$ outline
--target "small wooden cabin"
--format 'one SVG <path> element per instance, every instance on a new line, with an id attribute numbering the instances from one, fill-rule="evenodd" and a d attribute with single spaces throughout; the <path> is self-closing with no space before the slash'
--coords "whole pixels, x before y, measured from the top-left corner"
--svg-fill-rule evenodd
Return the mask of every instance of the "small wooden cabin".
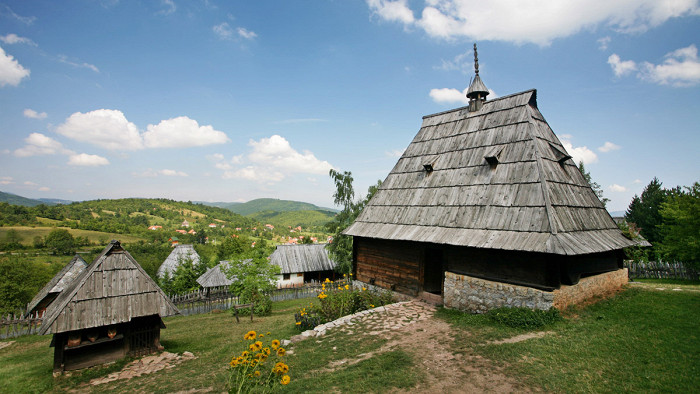
<path id="1" fill-rule="evenodd" d="M 112 241 L 105 249 L 47 308 L 40 334 L 53 334 L 51 345 L 54 349 L 54 372 L 84 368 L 117 360 L 127 355 L 137 356 L 160 350 L 160 329 L 165 327 L 162 317 L 178 314 L 178 310 L 130 254 L 122 248 L 118 241 Z"/>
<path id="2" fill-rule="evenodd" d="M 366 207 L 345 233 L 354 237 L 353 252 L 355 278 L 360 281 L 414 296 L 424 296 L 450 306 L 456 297 L 470 296 L 459 301 L 459 309 L 481 311 L 500 306 L 532 306 L 546 310 L 563 286 L 575 286 L 581 278 L 622 270 L 622 248 L 633 245 L 620 231 L 538 109 L 536 90 L 531 90 L 486 101 L 489 92 L 479 77 L 476 63 L 477 75 L 468 92 L 469 106 L 426 116 L 419 131 Z M 511 292 L 533 293 L 531 289 L 552 294 L 543 294 L 544 303 L 512 301 Z M 475 278 L 483 292 L 474 295 Z"/>
<path id="3" fill-rule="evenodd" d="M 335 279 L 335 274 L 334 270 L 337 263 L 330 259 L 324 244 L 302 244 L 298 245 L 288 244 L 283 245 L 278 245 L 275 251 L 270 257 L 270 263 L 280 267 L 280 273 L 277 277 L 277 287 L 283 287 L 300 286 L 306 283 L 314 281 L 322 282 L 325 278 Z"/>
<path id="4" fill-rule="evenodd" d="M 166 273 L 172 277 L 178 266 L 184 262 L 190 260 L 195 265 L 200 262 L 200 257 L 192 244 L 175 244 L 174 248 L 166 259 L 157 270 L 157 277 L 162 279 L 166 274 Z"/>
<path id="5" fill-rule="evenodd" d="M 53 302 L 58 295 L 83 272 L 88 265 L 81 256 L 76 254 L 69 263 L 50 280 L 36 295 L 27 306 L 27 316 L 34 313 L 43 314 L 50 303 Z"/>
<path id="6" fill-rule="evenodd" d="M 229 278 L 227 272 L 230 266 L 231 261 L 220 261 L 220 263 L 214 267 L 209 269 L 197 279 L 197 283 L 202 287 L 207 297 L 212 293 L 223 292 L 227 291 L 230 285 L 236 281 L 236 278 Z M 248 264 L 252 262 L 252 259 L 247 259 L 240 262 L 244 264 Z"/>

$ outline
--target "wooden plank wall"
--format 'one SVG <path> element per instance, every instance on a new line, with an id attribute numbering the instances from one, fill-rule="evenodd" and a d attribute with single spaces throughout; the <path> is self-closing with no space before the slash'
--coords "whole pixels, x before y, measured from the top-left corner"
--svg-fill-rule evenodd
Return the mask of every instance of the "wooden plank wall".
<path id="1" fill-rule="evenodd" d="M 392 289 L 400 293 L 412 295 L 417 295 L 421 288 L 420 263 L 424 249 L 415 243 L 408 242 L 384 240 L 358 237 L 354 237 L 354 243 L 356 263 L 355 268 L 355 276 L 357 280 L 368 283 L 372 283 L 383 288 Z"/>

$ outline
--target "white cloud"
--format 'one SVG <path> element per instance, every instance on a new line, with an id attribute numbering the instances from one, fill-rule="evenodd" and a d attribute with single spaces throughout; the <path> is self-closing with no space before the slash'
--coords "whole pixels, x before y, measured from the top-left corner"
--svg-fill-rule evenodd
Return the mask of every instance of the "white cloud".
<path id="1" fill-rule="evenodd" d="M 635 184 L 640 184 L 643 182 L 639 179 L 636 179 L 632 182 Z"/>
<path id="2" fill-rule="evenodd" d="M 0 184 L 3 185 L 7 185 L 15 183 L 13 177 L 0 177 Z"/>
<path id="3" fill-rule="evenodd" d="M 38 113 L 38 112 L 32 109 L 27 108 L 23 111 L 23 115 L 28 118 L 35 119 L 44 119 L 47 117 L 47 113 L 45 112 Z"/>
<path id="4" fill-rule="evenodd" d="M 223 22 L 223 23 L 213 26 L 212 30 L 213 30 L 215 34 L 219 36 L 220 39 L 229 40 L 227 39 L 232 39 L 234 33 L 232 29 L 228 23 L 227 22 Z"/>
<path id="5" fill-rule="evenodd" d="M 6 54 L 2 47 L 0 47 L 0 87 L 7 85 L 18 86 L 22 79 L 30 76 L 30 70 L 26 69 L 15 60 L 13 56 Z"/>
<path id="6" fill-rule="evenodd" d="M 27 157 L 41 155 L 49 155 L 61 153 L 62 154 L 71 154 L 74 153 L 64 148 L 61 143 L 41 133 L 31 133 L 25 140 L 27 145 L 14 151 L 14 155 L 18 157 Z"/>
<path id="7" fill-rule="evenodd" d="M 147 130 L 143 135 L 143 140 L 146 147 L 153 148 L 177 148 L 199 146 L 204 146 L 214 144 L 222 144 L 230 141 L 226 134 L 220 131 L 215 130 L 211 125 L 204 126 L 200 126 L 198 122 L 185 116 L 184 116 L 161 121 L 158 125 L 148 125 Z"/>
<path id="8" fill-rule="evenodd" d="M 663 85 L 671 85 L 675 87 L 684 87 L 696 85 L 700 83 L 700 62 L 698 58 L 698 51 L 695 45 L 690 46 L 678 49 L 665 55 L 665 59 L 663 63 L 657 65 L 647 62 L 642 63 L 639 78 Z"/>
<path id="9" fill-rule="evenodd" d="M 239 36 L 245 39 L 251 40 L 257 37 L 257 34 L 254 32 L 246 29 L 242 27 L 237 27 L 237 32 Z"/>
<path id="10" fill-rule="evenodd" d="M 158 13 L 158 14 L 169 15 L 175 12 L 177 8 L 175 4 L 172 0 L 161 0 L 161 3 L 164 7 L 164 9 L 159 12 Z"/>
<path id="11" fill-rule="evenodd" d="M 18 21 L 27 25 L 32 25 L 36 19 L 36 17 L 34 16 L 25 17 L 17 14 L 8 6 L 2 4 L 2 10 L 0 10 L 0 14 L 6 14 L 10 16 Z"/>
<path id="12" fill-rule="evenodd" d="M 446 71 L 454 71 L 452 70 L 460 71 L 466 74 L 470 74 L 473 69 L 473 51 L 470 50 L 456 56 L 451 60 L 447 60 L 441 59 L 441 66 L 435 66 L 434 69 Z"/>
<path id="13" fill-rule="evenodd" d="M 38 45 L 31 40 L 31 39 L 24 37 L 17 36 L 16 34 L 8 34 L 4 36 L 0 36 L 0 41 L 4 42 L 4 43 L 9 45 L 18 44 L 25 44 L 33 46 L 37 46 Z"/>
<path id="14" fill-rule="evenodd" d="M 26 181 L 22 183 L 24 184 L 22 185 L 29 186 L 39 186 L 35 183 L 30 181 Z"/>
<path id="15" fill-rule="evenodd" d="M 403 152 L 404 151 L 398 150 L 393 150 L 389 151 L 386 151 L 385 154 L 387 157 L 394 158 L 399 158 L 402 156 Z"/>
<path id="16" fill-rule="evenodd" d="M 122 112 L 117 110 L 100 109 L 94 111 L 83 113 L 77 112 L 71 115 L 63 124 L 59 125 L 56 130 L 59 134 L 78 141 L 90 143 L 101 147 L 108 150 L 135 150 L 144 148 L 137 126 L 127 120 Z"/>
<path id="17" fill-rule="evenodd" d="M 617 184 L 613 184 L 609 186 L 608 189 L 613 192 L 625 192 L 629 190 L 625 187 Z"/>
<path id="18" fill-rule="evenodd" d="M 327 122 L 327 120 L 318 118 L 296 118 L 292 119 L 287 119 L 279 121 L 276 121 L 273 123 L 278 124 L 288 124 L 305 123 L 326 122 Z"/>
<path id="19" fill-rule="evenodd" d="M 450 88 L 433 89 L 429 92 L 429 96 L 436 102 L 442 104 L 459 104 L 466 105 L 469 101 L 466 96 L 469 87 L 460 92 L 459 90 Z M 493 90 L 489 89 L 489 95 L 486 97 L 490 100 L 498 97 L 498 96 Z"/>
<path id="20" fill-rule="evenodd" d="M 272 167 L 288 173 L 327 174 L 332 167 L 330 163 L 317 159 L 311 152 L 307 151 L 300 153 L 291 147 L 288 141 L 284 138 L 278 135 L 274 135 L 269 138 L 263 138 L 258 142 L 251 140 L 248 144 L 254 149 L 248 156 L 250 161 Z"/>
<path id="21" fill-rule="evenodd" d="M 585 164 L 589 164 L 598 162 L 598 158 L 595 152 L 594 152 L 585 146 L 578 147 L 574 147 L 572 143 L 568 140 L 562 137 L 561 142 L 566 151 L 572 156 L 572 158 L 576 164 L 582 162 Z"/>
<path id="22" fill-rule="evenodd" d="M 241 179 L 253 181 L 261 183 L 275 183 L 284 179 L 285 175 L 281 172 L 273 169 L 256 166 L 247 166 L 247 167 L 234 171 L 226 171 L 221 178 L 226 179 Z"/>
<path id="23" fill-rule="evenodd" d="M 39 191 L 46 192 L 52 190 L 48 187 L 44 186 L 43 187 L 39 187 L 38 190 Z"/>
<path id="24" fill-rule="evenodd" d="M 597 148 L 598 151 L 605 153 L 612 151 L 621 149 L 621 147 L 611 142 L 607 141 L 606 141 L 603 146 Z"/>
<path id="25" fill-rule="evenodd" d="M 611 41 L 611 37 L 610 36 L 606 36 L 597 40 L 598 45 L 599 43 L 599 48 L 602 52 L 603 51 L 607 50 L 609 45 Z"/>
<path id="26" fill-rule="evenodd" d="M 91 166 L 89 167 L 108 165 L 109 161 L 105 158 L 97 155 L 92 155 L 84 153 L 79 154 L 74 154 L 69 156 L 68 165 L 77 166 Z"/>
<path id="27" fill-rule="evenodd" d="M 571 0 L 564 2 L 557 0 L 524 1 L 500 0 L 485 1 L 477 0 L 427 0 L 426 5 L 422 10 L 420 19 L 415 19 L 413 11 L 408 7 L 406 0 L 389 1 L 385 0 L 368 0 L 367 3 L 372 13 L 387 21 L 403 23 L 405 27 L 414 26 L 422 29 L 431 37 L 448 40 L 463 37 L 479 41 L 487 40 L 548 45 L 555 39 L 570 36 L 582 30 L 593 30 L 600 27 L 608 27 L 622 33 L 642 32 L 659 25 L 672 18 L 700 14 L 697 0 L 660 1 L 656 0 Z"/>
<path id="28" fill-rule="evenodd" d="M 63 55 L 59 55 L 58 57 L 58 61 L 65 64 L 78 68 L 87 68 L 97 73 L 99 73 L 100 72 L 98 68 L 94 65 L 84 62 L 70 60 L 67 56 Z"/>
<path id="29" fill-rule="evenodd" d="M 624 76 L 633 72 L 637 70 L 637 66 L 635 62 L 631 60 L 621 61 L 621 59 L 617 54 L 613 54 L 609 56 L 608 61 L 616 77 Z"/>
<path id="30" fill-rule="evenodd" d="M 409 24 L 413 23 L 415 19 L 413 12 L 407 5 L 407 0 L 397 0 L 393 1 L 385 0 L 367 0 L 368 5 L 374 14 L 387 21 L 394 21 Z"/>
<path id="31" fill-rule="evenodd" d="M 140 173 L 133 173 L 131 174 L 137 177 L 144 177 L 151 178 L 161 176 L 165 176 L 188 177 L 187 173 L 180 171 L 169 169 L 154 170 L 150 168 Z"/>

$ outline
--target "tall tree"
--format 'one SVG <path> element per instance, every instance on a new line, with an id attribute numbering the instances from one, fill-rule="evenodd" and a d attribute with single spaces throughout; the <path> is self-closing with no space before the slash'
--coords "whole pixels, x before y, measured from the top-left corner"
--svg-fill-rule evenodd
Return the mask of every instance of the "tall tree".
<path id="1" fill-rule="evenodd" d="M 671 193 L 661 205 L 660 214 L 663 221 L 660 227 L 660 233 L 663 238 L 661 246 L 661 252 L 667 259 L 683 262 L 700 270 L 700 183 L 696 181 L 692 187 L 686 187 L 684 191 Z"/>
<path id="2" fill-rule="evenodd" d="M 351 225 L 381 185 L 381 180 L 376 184 L 369 187 L 366 197 L 362 200 L 355 202 L 353 201 L 355 194 L 353 186 L 353 180 L 351 172 L 347 171 L 343 173 L 331 169 L 330 174 L 336 185 L 336 191 L 333 196 L 335 204 L 343 206 L 343 210 L 330 222 L 326 226 L 328 231 L 333 233 L 333 241 L 327 246 L 331 259 L 337 263 L 337 271 L 343 273 L 350 273 L 352 270 L 352 237 L 341 234 L 347 227 Z"/>
<path id="3" fill-rule="evenodd" d="M 640 229 L 641 233 L 650 243 L 655 244 L 661 241 L 661 237 L 659 227 L 662 223 L 662 217 L 660 212 L 661 206 L 667 196 L 667 191 L 662 188 L 662 184 L 655 176 L 652 181 L 646 186 L 640 196 L 635 195 L 626 212 L 625 218 L 629 223 L 633 223 Z"/>
<path id="4" fill-rule="evenodd" d="M 592 176 L 590 174 L 585 168 L 583 161 L 580 161 L 578 165 L 579 170 L 596 195 L 603 205 L 604 207 L 611 200 L 603 196 L 603 190 L 601 186 L 596 182 L 592 180 Z"/>
<path id="5" fill-rule="evenodd" d="M 51 249 L 53 253 L 57 254 L 68 255 L 75 253 L 75 241 L 73 237 L 68 230 L 64 229 L 53 229 L 45 238 L 45 244 L 47 248 Z"/>

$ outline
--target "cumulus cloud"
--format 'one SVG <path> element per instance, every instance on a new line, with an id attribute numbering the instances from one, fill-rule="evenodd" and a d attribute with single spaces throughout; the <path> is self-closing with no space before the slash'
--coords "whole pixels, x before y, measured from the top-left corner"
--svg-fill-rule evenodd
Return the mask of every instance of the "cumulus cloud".
<path id="1" fill-rule="evenodd" d="M 221 178 L 226 179 L 241 179 L 253 181 L 261 183 L 275 183 L 282 180 L 286 177 L 282 172 L 269 168 L 258 166 L 247 166 L 247 167 L 233 171 L 226 171 Z"/>
<path id="2" fill-rule="evenodd" d="M 629 190 L 625 187 L 617 184 L 613 184 L 609 186 L 608 189 L 613 192 L 625 192 Z"/>
<path id="3" fill-rule="evenodd" d="M 607 50 L 609 45 L 611 41 L 611 37 L 607 36 L 605 37 L 603 37 L 597 40 L 597 43 L 599 44 L 599 48 L 602 52 L 603 51 Z"/>
<path id="4" fill-rule="evenodd" d="M 393 150 L 389 151 L 386 151 L 385 154 L 387 157 L 394 158 L 399 158 L 402 156 L 403 152 L 404 151 L 398 150 Z"/>
<path id="5" fill-rule="evenodd" d="M 311 152 L 307 151 L 300 153 L 291 147 L 288 141 L 284 138 L 278 135 L 274 135 L 269 138 L 263 138 L 259 141 L 250 140 L 249 144 L 253 149 L 248 158 L 253 162 L 267 165 L 286 172 L 296 173 L 327 174 L 332 167 L 330 163 L 317 159 Z"/>
<path id="6" fill-rule="evenodd" d="M 48 116 L 46 112 L 42 112 L 40 113 L 32 109 L 27 108 L 23 111 L 23 115 L 28 118 L 33 119 L 44 119 Z"/>
<path id="7" fill-rule="evenodd" d="M 242 27 L 238 27 L 237 30 L 237 34 L 241 37 L 245 39 L 251 40 L 257 37 L 257 34 L 254 32 L 246 29 Z"/>
<path id="8" fill-rule="evenodd" d="M 64 148 L 61 143 L 41 133 L 31 133 L 25 140 L 27 145 L 14 151 L 14 155 L 18 157 L 26 157 L 42 155 L 65 154 L 71 154 L 72 152 Z"/>
<path id="9" fill-rule="evenodd" d="M 62 124 L 57 127 L 56 132 L 64 136 L 78 141 L 85 142 L 101 147 L 108 150 L 135 150 L 143 148 L 142 138 L 136 125 L 128 121 L 122 112 L 117 110 L 100 109 L 94 111 L 83 113 L 78 112 L 73 114 Z"/>
<path id="10" fill-rule="evenodd" d="M 25 44 L 33 46 L 37 46 L 36 42 L 35 44 L 31 39 L 25 37 L 21 37 L 11 33 L 4 36 L 0 36 L 0 41 L 4 42 L 4 43 L 9 45 L 18 44 Z"/>
<path id="11" fill-rule="evenodd" d="M 74 154 L 69 156 L 68 165 L 77 166 L 84 166 L 93 167 L 98 166 L 109 165 L 109 161 L 105 158 L 97 155 L 92 155 L 84 153 L 79 154 Z"/>
<path id="12" fill-rule="evenodd" d="M 609 56 L 608 61 L 615 75 L 615 76 L 619 77 L 627 75 L 637 70 L 637 66 L 635 62 L 630 60 L 622 61 L 618 54 L 613 54 Z"/>
<path id="13" fill-rule="evenodd" d="M 606 141 L 603 146 L 597 148 L 598 151 L 605 153 L 612 151 L 621 149 L 621 147 L 611 142 L 607 141 Z"/>
<path id="14" fill-rule="evenodd" d="M 48 187 L 44 186 L 38 188 L 38 191 L 46 192 L 52 190 Z"/>
<path id="15" fill-rule="evenodd" d="M 561 141 L 562 145 L 571 156 L 575 163 L 583 162 L 585 164 L 589 164 L 598 162 L 597 154 L 585 146 L 575 147 L 573 145 L 568 139 L 563 139 L 562 137 Z"/>
<path id="16" fill-rule="evenodd" d="M 204 126 L 200 126 L 198 122 L 185 116 L 184 116 L 161 121 L 158 125 L 148 125 L 147 130 L 143 135 L 143 140 L 146 147 L 153 148 L 177 148 L 197 146 L 204 146 L 214 144 L 222 144 L 230 141 L 225 133 L 216 130 L 210 125 Z"/>
<path id="17" fill-rule="evenodd" d="M 227 22 L 226 22 L 221 23 L 221 24 L 213 26 L 212 30 L 213 30 L 216 35 L 221 39 L 227 40 L 232 38 L 233 36 L 234 31 L 233 30 Z"/>
<path id="18" fill-rule="evenodd" d="M 468 104 L 469 100 L 466 96 L 468 89 L 468 87 L 461 92 L 457 89 L 449 88 L 431 89 L 429 95 L 436 103 L 443 104 L 460 104 L 464 105 Z M 493 90 L 489 89 L 489 94 L 487 98 L 492 99 L 499 97 Z"/>
<path id="19" fill-rule="evenodd" d="M 4 87 L 5 85 L 18 86 L 22 79 L 29 77 L 30 73 L 30 69 L 25 69 L 13 56 L 6 54 L 2 47 L 0 47 L 0 87 Z"/>
<path id="20" fill-rule="evenodd" d="M 700 14 L 697 0 L 679 0 L 674 2 L 653 0 L 574 0 L 563 2 L 559 0 L 524 1 L 498 0 L 487 1 L 473 0 L 426 0 L 426 6 L 419 12 L 420 18 L 416 19 L 406 0 L 366 0 L 371 13 L 386 21 L 401 23 L 406 27 L 415 26 L 423 30 L 431 37 L 448 40 L 463 37 L 481 41 L 488 40 L 549 45 L 552 40 L 573 35 L 584 29 L 593 30 L 599 27 L 608 27 L 619 32 L 626 33 L 642 32 L 659 25 L 672 18 Z"/>
<path id="21" fill-rule="evenodd" d="M 13 177 L 9 177 L 5 176 L 6 177 L 0 177 L 0 185 L 7 185 L 15 183 Z"/>
<path id="22" fill-rule="evenodd" d="M 150 168 L 140 173 L 133 173 L 134 176 L 139 177 L 144 177 L 151 178 L 160 176 L 179 177 L 188 177 L 187 173 L 180 171 L 169 169 L 154 170 Z"/>

